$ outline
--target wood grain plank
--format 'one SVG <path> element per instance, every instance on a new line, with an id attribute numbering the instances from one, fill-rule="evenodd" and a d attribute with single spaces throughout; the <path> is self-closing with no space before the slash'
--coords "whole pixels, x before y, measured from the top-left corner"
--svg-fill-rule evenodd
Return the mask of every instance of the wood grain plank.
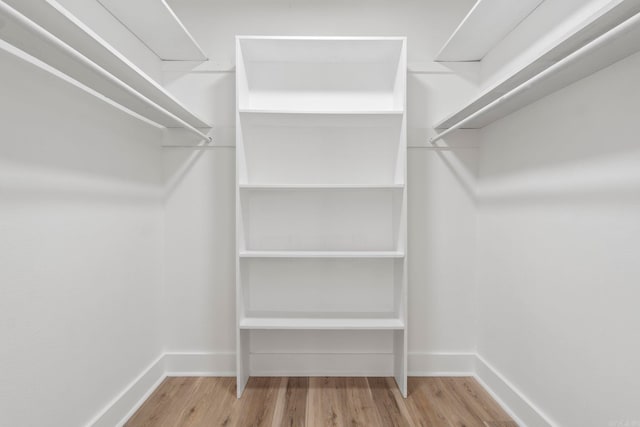
<path id="1" fill-rule="evenodd" d="M 124 426 L 149 427 L 160 427 L 176 425 L 175 421 L 185 406 L 187 400 L 196 384 L 197 379 L 193 379 L 182 377 L 166 378 L 153 394 Z"/>
<path id="2" fill-rule="evenodd" d="M 412 425 L 423 427 L 450 427 L 452 426 L 445 414 L 447 405 L 443 405 L 442 397 L 429 386 L 433 379 L 431 378 L 416 378 L 410 377 L 408 380 L 408 396 L 406 400 L 406 405 L 410 415 L 410 421 Z"/>
<path id="3" fill-rule="evenodd" d="M 201 388 L 202 390 L 199 409 L 195 411 L 195 415 L 191 418 L 190 423 L 181 425 L 183 427 L 216 426 L 230 426 L 235 425 L 238 417 L 238 408 L 241 406 L 236 398 L 235 379 L 230 377 L 224 377 L 222 378 L 207 378 L 206 386 Z"/>
<path id="4" fill-rule="evenodd" d="M 282 427 L 298 427 L 305 426 L 307 405 L 307 398 L 309 386 L 309 377 L 293 377 L 287 379 L 283 415 L 279 423 L 273 425 L 278 425 Z"/>
<path id="5" fill-rule="evenodd" d="M 309 380 L 309 389 L 306 408 L 306 425 L 310 427 L 321 426 L 342 426 L 346 425 L 344 419 L 345 415 L 343 397 L 339 395 L 339 378 L 331 377 L 311 377 Z"/>
<path id="6" fill-rule="evenodd" d="M 491 421 L 499 422 L 506 421 L 512 422 L 510 417 L 504 410 L 480 385 L 474 378 L 464 377 L 456 378 L 447 379 L 446 383 L 448 387 L 460 396 L 465 402 L 470 411 L 475 413 L 486 422 Z"/>
<path id="7" fill-rule="evenodd" d="M 229 377 L 214 378 L 176 377 L 166 379 L 125 425 L 129 427 L 196 427 L 297 426 L 371 426 L 392 427 L 396 426 L 463 427 L 518 427 L 507 414 L 473 378 L 409 378 L 409 396 L 404 400 L 392 378 L 338 378 L 334 377 L 290 378 L 251 378 L 241 399 L 235 399 L 236 379 Z"/>
<path id="8" fill-rule="evenodd" d="M 404 427 L 411 426 L 409 421 L 410 417 L 403 398 L 394 392 L 398 390 L 395 384 L 390 384 L 388 378 L 380 377 L 370 377 L 367 381 L 372 398 L 380 419 L 381 425 L 392 427 Z"/>
<path id="9" fill-rule="evenodd" d="M 248 382 L 243 395 L 242 404 L 242 409 L 238 418 L 237 426 L 249 426 L 256 427 L 272 425 L 277 396 L 280 382 L 280 378 L 270 377 L 251 377 Z"/>
<path id="10" fill-rule="evenodd" d="M 354 426 L 383 426 L 382 421 L 376 408 L 366 377 L 353 377 L 344 379 L 344 390 L 346 406 L 346 418 L 349 425 Z"/>
<path id="11" fill-rule="evenodd" d="M 427 383 L 428 387 L 433 391 L 434 396 L 438 396 L 438 402 L 445 416 L 451 425 L 458 427 L 464 427 L 475 426 L 484 427 L 484 420 L 480 416 L 472 411 L 463 399 L 448 386 L 449 382 L 445 381 L 441 378 L 433 378 L 433 380 Z"/>

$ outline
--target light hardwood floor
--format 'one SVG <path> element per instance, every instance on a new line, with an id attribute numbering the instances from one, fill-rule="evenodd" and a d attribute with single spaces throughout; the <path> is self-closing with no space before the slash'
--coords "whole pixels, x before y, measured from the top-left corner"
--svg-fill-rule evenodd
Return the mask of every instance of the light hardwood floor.
<path id="1" fill-rule="evenodd" d="M 241 399 L 235 398 L 235 377 L 172 377 L 166 379 L 125 425 L 134 427 L 269 426 L 356 426 L 511 427 L 518 426 L 474 379 L 469 377 L 413 377 L 409 378 L 409 395 L 406 400 L 402 398 L 392 378 L 367 378 L 303 377 L 280 378 L 251 377 Z"/>

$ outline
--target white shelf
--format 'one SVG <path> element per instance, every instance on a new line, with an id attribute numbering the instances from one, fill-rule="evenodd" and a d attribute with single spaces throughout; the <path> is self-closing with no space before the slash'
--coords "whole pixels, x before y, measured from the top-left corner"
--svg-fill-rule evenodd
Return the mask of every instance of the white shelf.
<path id="1" fill-rule="evenodd" d="M 162 87 L 69 12 L 56 3 L 42 2 L 25 2 L 17 0 L 8 0 L 14 8 L 15 14 L 7 12 L 12 8 L 0 4 L 0 18 L 9 23 L 0 29 L 0 37 L 24 52 L 52 67 L 128 109 L 161 125 L 168 127 L 185 127 L 181 120 L 196 128 L 207 128 L 211 126 L 191 111 Z M 68 53 L 59 42 L 85 57 L 88 61 L 82 61 Z M 127 90 L 113 81 L 113 76 L 132 90 Z M 152 105 L 140 99 L 139 95 L 151 101 Z"/>
<path id="2" fill-rule="evenodd" d="M 404 323 L 401 319 L 395 318 L 279 318 L 257 317 L 248 317 L 240 320 L 239 325 L 240 329 L 295 330 L 375 330 L 400 330 L 404 329 Z"/>
<path id="3" fill-rule="evenodd" d="M 106 9 L 134 34 L 162 60 L 175 61 L 204 61 L 208 59 L 203 51 L 173 11 L 164 0 L 98 0 Z"/>
<path id="4" fill-rule="evenodd" d="M 406 73 L 401 65 L 405 62 L 403 48 L 405 42 L 403 38 L 277 38 L 237 37 L 238 50 L 237 65 L 238 85 L 242 88 L 238 97 L 238 107 L 241 113 L 251 111 L 264 113 L 331 114 L 403 114 L 405 102 L 405 76 L 400 73 Z"/>
<path id="5" fill-rule="evenodd" d="M 280 109 L 248 109 L 239 109 L 239 114 L 262 114 L 285 115 L 365 115 L 382 115 L 399 116 L 405 113 L 403 110 L 358 110 L 346 109 L 342 110 L 338 109 L 326 110 L 316 110 L 308 109 L 310 110 Z"/>
<path id="6" fill-rule="evenodd" d="M 267 251 L 245 250 L 240 250 L 239 253 L 240 258 L 368 258 L 404 258 L 404 252 L 400 251 Z"/>
<path id="7" fill-rule="evenodd" d="M 555 46 L 515 73 L 482 93 L 470 102 L 433 126 L 437 129 L 448 129 L 473 115 L 478 115 L 460 128 L 473 129 L 481 128 L 535 101 L 618 61 L 640 50 L 640 26 L 635 15 L 640 12 L 640 2 L 624 1 L 607 7 L 570 35 L 566 37 Z M 616 37 L 607 37 L 607 31 L 625 27 Z M 522 89 L 512 96 L 506 94 L 522 85 Z M 538 79 L 534 84 L 527 84 L 532 79 Z M 494 106 L 488 106 L 501 98 Z"/>
<path id="8" fill-rule="evenodd" d="M 334 189 L 338 190 L 365 189 L 379 190 L 394 189 L 403 189 L 405 184 L 316 184 L 240 184 L 238 188 L 246 190 L 330 190 Z"/>
<path id="9" fill-rule="evenodd" d="M 435 60 L 442 62 L 460 62 L 479 61 L 499 42 L 507 35 L 544 0 L 478 0 L 436 56 Z"/>

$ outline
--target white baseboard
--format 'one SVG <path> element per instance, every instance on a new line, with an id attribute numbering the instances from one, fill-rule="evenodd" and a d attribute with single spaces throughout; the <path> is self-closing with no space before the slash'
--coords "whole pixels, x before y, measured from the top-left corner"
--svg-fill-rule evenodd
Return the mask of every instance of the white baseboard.
<path id="1" fill-rule="evenodd" d="M 236 360 L 235 353 L 229 352 L 200 352 L 198 353 L 165 353 L 164 355 L 166 376 L 235 376 L 236 366 Z"/>
<path id="2" fill-rule="evenodd" d="M 129 419 L 166 377 L 164 363 L 164 353 L 154 361 L 135 379 L 94 418 L 88 425 L 92 427 L 106 427 L 121 426 Z"/>
<path id="3" fill-rule="evenodd" d="M 540 427 L 553 427 L 558 425 L 552 421 L 516 387 L 480 355 L 476 354 L 475 378 L 515 421 L 521 427 L 531 426 Z"/>
<path id="4" fill-rule="evenodd" d="M 164 353 L 155 360 L 87 425 L 94 427 L 122 426 L 154 391 L 167 376 L 235 376 L 235 352 L 206 353 Z M 531 426 L 552 427 L 556 425 L 537 407 L 500 373 L 481 356 L 474 353 L 434 353 L 423 352 L 408 354 L 409 376 L 473 376 L 521 427 Z M 382 375 L 391 375 L 391 354 L 349 354 L 329 355 L 303 354 L 252 354 L 252 370 L 254 375 Z M 274 356 L 279 362 L 286 361 L 290 368 L 285 371 L 274 364 Z M 337 358 L 342 364 L 339 370 L 335 370 Z"/>
<path id="5" fill-rule="evenodd" d="M 417 352 L 408 354 L 408 376 L 473 376 L 475 368 L 475 353 L 444 353 Z"/>
<path id="6" fill-rule="evenodd" d="M 256 376 L 334 376 L 345 375 L 356 376 L 393 375 L 392 355 L 372 353 L 344 354 L 278 353 L 260 353 L 251 355 L 251 373 Z M 235 376 L 235 353 L 212 353 L 165 353 L 166 376 Z M 408 354 L 408 371 L 410 376 L 473 376 L 475 371 L 475 353 L 434 353 L 422 352 Z M 286 368 L 281 367 L 285 364 Z"/>
<path id="7" fill-rule="evenodd" d="M 250 358 L 250 371 L 253 376 L 387 376 L 393 376 L 393 355 L 382 353 L 251 353 Z"/>

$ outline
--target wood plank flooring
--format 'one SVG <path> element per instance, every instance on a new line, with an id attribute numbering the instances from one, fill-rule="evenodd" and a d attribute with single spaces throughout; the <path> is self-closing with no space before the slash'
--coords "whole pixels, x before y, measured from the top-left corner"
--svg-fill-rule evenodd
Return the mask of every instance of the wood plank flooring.
<path id="1" fill-rule="evenodd" d="M 507 414 L 472 377 L 409 377 L 409 398 L 403 399 L 392 378 L 338 377 L 251 377 L 241 399 L 235 399 L 235 377 L 172 377 L 166 379 L 124 426 L 131 427 L 277 426 L 360 426 L 501 427 L 518 427 Z"/>

